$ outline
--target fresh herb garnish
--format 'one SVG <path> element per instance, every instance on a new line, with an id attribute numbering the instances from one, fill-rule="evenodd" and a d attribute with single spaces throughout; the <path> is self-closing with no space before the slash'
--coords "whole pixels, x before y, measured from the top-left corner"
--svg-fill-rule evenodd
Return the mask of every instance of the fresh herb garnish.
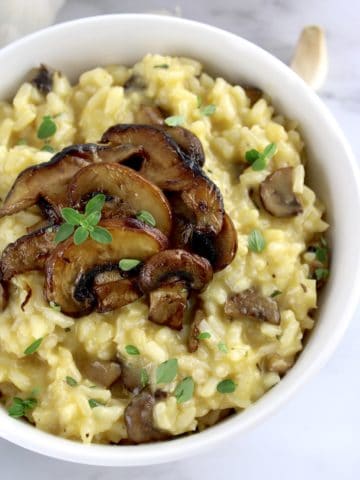
<path id="1" fill-rule="evenodd" d="M 211 104 L 204 106 L 200 107 L 200 113 L 205 116 L 210 116 L 214 114 L 216 110 L 216 105 L 212 104 Z"/>
<path id="2" fill-rule="evenodd" d="M 133 269 L 141 263 L 140 260 L 134 259 L 121 259 L 119 262 L 119 268 L 124 271 L 129 271 Z"/>
<path id="3" fill-rule="evenodd" d="M 61 309 L 60 305 L 59 305 L 52 301 L 50 301 L 49 306 L 52 310 L 59 312 L 61 311 Z"/>
<path id="4" fill-rule="evenodd" d="M 197 337 L 197 339 L 201 340 L 206 339 L 207 339 L 211 338 L 211 334 L 210 333 L 205 331 L 206 332 L 201 332 Z"/>
<path id="5" fill-rule="evenodd" d="M 228 349 L 225 343 L 224 342 L 220 342 L 219 344 L 218 342 L 218 350 L 224 353 L 228 353 Z"/>
<path id="6" fill-rule="evenodd" d="M 30 355 L 36 352 L 40 346 L 43 340 L 43 337 L 41 337 L 36 340 L 24 350 L 24 354 L 26 355 Z"/>
<path id="7" fill-rule="evenodd" d="M 139 355 L 140 353 L 139 349 L 136 346 L 132 345 L 126 345 L 125 348 L 126 352 L 130 355 Z"/>
<path id="8" fill-rule="evenodd" d="M 265 149 L 261 153 L 255 149 L 248 150 L 245 154 L 245 158 L 247 162 L 251 165 L 253 170 L 258 171 L 263 170 L 266 166 L 267 160 L 271 159 L 276 152 L 276 148 L 277 148 L 275 143 L 271 143 L 265 147 Z"/>
<path id="9" fill-rule="evenodd" d="M 98 400 L 94 399 L 89 399 L 88 402 L 91 409 L 92 407 L 92 409 L 99 406 L 103 406 L 106 405 L 102 402 Z"/>
<path id="10" fill-rule="evenodd" d="M 166 125 L 174 127 L 180 125 L 184 123 L 184 117 L 180 115 L 176 116 L 171 116 L 167 117 L 164 121 Z"/>
<path id="11" fill-rule="evenodd" d="M 224 394 L 227 393 L 231 393 L 235 391 L 236 387 L 236 385 L 234 381 L 230 379 L 226 379 L 218 383 L 217 387 L 217 391 L 220 393 Z"/>
<path id="12" fill-rule="evenodd" d="M 66 376 L 66 380 L 65 378 L 67 384 L 72 387 L 76 387 L 78 384 L 78 383 L 74 378 L 70 376 Z"/>
<path id="13" fill-rule="evenodd" d="M 169 65 L 165 63 L 161 64 L 155 65 L 154 66 L 153 68 L 162 69 L 168 69 L 169 67 Z"/>
<path id="14" fill-rule="evenodd" d="M 156 221 L 152 214 L 149 212 L 145 210 L 141 210 L 136 214 L 136 218 L 144 223 L 148 224 L 150 226 L 155 227 L 156 225 Z"/>
<path id="15" fill-rule="evenodd" d="M 44 116 L 40 125 L 37 132 L 37 137 L 40 139 L 46 139 L 52 136 L 56 133 L 57 127 L 51 116 Z"/>
<path id="16" fill-rule="evenodd" d="M 51 145 L 47 144 L 45 144 L 41 149 L 41 151 L 46 151 L 54 154 L 55 150 Z"/>
<path id="17" fill-rule="evenodd" d="M 325 268 L 317 268 L 315 271 L 315 275 L 317 280 L 323 280 L 327 279 L 327 278 L 329 274 L 329 270 Z"/>
<path id="18" fill-rule="evenodd" d="M 272 298 L 274 298 L 279 295 L 283 293 L 279 290 L 274 290 L 270 296 Z"/>
<path id="19" fill-rule="evenodd" d="M 264 249 L 266 245 L 266 244 L 265 240 L 262 234 L 258 229 L 254 229 L 250 234 L 248 238 L 248 247 L 250 251 L 257 253 L 261 253 Z"/>
<path id="20" fill-rule="evenodd" d="M 316 259 L 317 260 L 321 263 L 325 263 L 327 261 L 328 251 L 327 247 L 316 247 L 315 255 Z"/>
<path id="21" fill-rule="evenodd" d="M 156 382 L 157 384 L 164 383 L 169 383 L 176 377 L 178 369 L 178 360 L 176 359 L 169 359 L 158 366 L 156 372 Z"/>
<path id="22" fill-rule="evenodd" d="M 142 387 L 145 387 L 149 382 L 149 377 L 148 373 L 145 368 L 142 368 L 141 371 L 140 376 L 140 380 Z"/>
<path id="23" fill-rule="evenodd" d="M 74 232 L 74 244 L 79 245 L 82 243 L 90 236 L 93 240 L 104 244 L 111 243 L 112 239 L 111 233 L 106 229 L 97 225 L 101 218 L 101 211 L 105 202 L 105 195 L 101 193 L 90 199 L 85 208 L 85 213 L 83 214 L 72 208 L 66 207 L 61 209 L 61 214 L 65 221 L 60 227 L 55 237 L 55 242 L 58 243 L 63 241 L 70 237 Z M 77 226 L 76 231 L 75 226 Z"/>
<path id="24" fill-rule="evenodd" d="M 34 398 L 22 399 L 18 397 L 14 397 L 10 406 L 8 410 L 8 412 L 11 417 L 18 418 L 25 416 L 28 411 L 33 409 L 37 404 L 37 400 Z"/>
<path id="25" fill-rule="evenodd" d="M 177 403 L 183 403 L 191 399 L 193 395 L 195 386 L 193 378 L 191 376 L 184 378 L 177 386 L 174 393 L 174 394 L 177 400 Z"/>

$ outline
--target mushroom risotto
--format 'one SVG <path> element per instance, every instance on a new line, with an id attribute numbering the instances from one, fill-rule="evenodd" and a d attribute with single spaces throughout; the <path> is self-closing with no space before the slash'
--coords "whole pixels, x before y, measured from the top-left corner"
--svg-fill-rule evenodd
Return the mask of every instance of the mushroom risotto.
<path id="1" fill-rule="evenodd" d="M 14 419 L 23 417 L 40 429 L 77 441 L 122 444 L 156 441 L 207 428 L 231 414 L 242 411 L 280 381 L 302 349 L 304 334 L 313 328 L 318 290 L 327 279 L 329 251 L 324 235 L 329 225 L 323 220 L 324 207 L 304 181 L 305 149 L 296 123 L 275 112 L 267 95 L 255 87 L 230 85 L 224 79 L 208 76 L 196 60 L 149 55 L 133 67 L 113 66 L 86 71 L 72 87 L 66 75 L 41 65 L 20 88 L 11 102 L 0 102 L 0 401 Z"/>

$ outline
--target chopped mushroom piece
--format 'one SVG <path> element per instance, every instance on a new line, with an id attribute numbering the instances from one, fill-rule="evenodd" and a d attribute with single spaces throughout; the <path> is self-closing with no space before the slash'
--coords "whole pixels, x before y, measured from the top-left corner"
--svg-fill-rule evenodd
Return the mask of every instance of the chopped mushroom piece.
<path id="1" fill-rule="evenodd" d="M 286 167 L 277 170 L 268 176 L 266 178 L 260 185 L 259 193 L 264 208 L 267 212 L 276 217 L 290 217 L 300 214 L 303 210 L 301 205 L 293 190 L 293 167 Z"/>
<path id="2" fill-rule="evenodd" d="M 201 290 L 212 278 L 213 273 L 211 266 L 207 260 L 203 258 L 180 249 L 174 250 L 166 250 L 152 257 L 145 263 L 140 272 L 139 279 L 139 285 L 142 291 L 150 294 L 150 304 L 149 319 L 157 323 L 165 324 L 171 328 L 179 330 L 182 328 L 183 319 L 190 290 Z"/>
<path id="3" fill-rule="evenodd" d="M 4 250 L 0 259 L 0 278 L 5 281 L 9 281 L 14 275 L 34 270 L 43 270 L 45 262 L 50 253 L 54 250 L 56 246 L 54 240 L 56 233 L 56 228 L 45 228 L 23 236 L 7 246 Z"/>
<path id="4" fill-rule="evenodd" d="M 184 155 L 188 156 L 191 160 L 190 162 L 195 163 L 201 167 L 205 164 L 205 154 L 201 143 L 197 136 L 193 134 L 190 130 L 179 126 L 175 127 L 171 127 L 164 125 L 163 128 L 168 135 L 170 135 L 177 144 L 181 149 Z"/>
<path id="5" fill-rule="evenodd" d="M 160 108 L 154 105 L 141 105 L 139 109 L 135 114 L 135 123 L 140 124 L 159 125 L 163 125 L 165 116 Z"/>
<path id="6" fill-rule="evenodd" d="M 121 366 L 122 370 L 121 378 L 118 380 L 121 384 L 127 391 L 132 393 L 136 395 L 141 391 L 144 385 L 142 385 L 141 376 L 142 369 L 141 368 L 131 364 L 127 364 L 125 361 L 120 361 Z"/>
<path id="7" fill-rule="evenodd" d="M 199 344 L 200 341 L 198 337 L 201 332 L 200 331 L 200 325 L 201 321 L 205 318 L 205 313 L 202 308 L 198 308 L 195 313 L 194 317 L 190 325 L 188 341 L 188 350 L 190 353 L 194 353 L 198 348 Z"/>
<path id="8" fill-rule="evenodd" d="M 108 388 L 120 378 L 122 371 L 120 364 L 116 362 L 111 361 L 97 360 L 90 361 L 89 359 L 82 359 L 76 362 L 83 376 L 90 380 L 90 381 L 103 386 L 103 387 Z"/>
<path id="9" fill-rule="evenodd" d="M 187 304 L 189 293 L 185 282 L 180 281 L 162 285 L 158 288 L 150 292 L 149 298 L 150 302 L 149 315 L 149 320 L 160 325 L 166 325 L 171 328 L 177 330 L 181 330 L 183 323 L 183 319 Z"/>
<path id="10" fill-rule="evenodd" d="M 8 286 L 6 282 L 0 282 L 0 312 L 2 312 L 6 308 L 8 301 Z"/>
<path id="11" fill-rule="evenodd" d="M 153 411 L 156 401 L 154 396 L 148 389 L 144 389 L 131 400 L 125 410 L 125 422 L 129 439 L 137 444 L 168 439 L 169 434 L 156 429 L 154 425 L 153 415 Z"/>
<path id="12" fill-rule="evenodd" d="M 252 86 L 243 86 L 243 88 L 246 94 L 250 101 L 250 107 L 252 107 L 261 97 L 262 99 L 263 94 L 262 90 L 256 87 Z"/>
<path id="13" fill-rule="evenodd" d="M 95 276 L 90 277 L 89 282 L 80 279 L 89 272 L 93 272 L 97 265 L 100 271 L 102 266 L 117 263 L 123 258 L 130 258 L 144 261 L 166 247 L 167 243 L 166 237 L 158 230 L 145 225 L 141 222 L 133 219 L 113 219 L 100 222 L 100 226 L 107 228 L 112 236 L 112 242 L 108 244 L 101 244 L 89 238 L 80 245 L 75 245 L 72 238 L 60 243 L 52 253 L 46 262 L 45 269 L 45 292 L 48 302 L 52 301 L 61 307 L 63 313 L 76 317 L 89 313 L 96 306 L 96 297 L 89 287 Z M 77 288 L 80 281 L 82 282 L 82 288 Z"/>
<path id="14" fill-rule="evenodd" d="M 31 82 L 41 93 L 45 94 L 49 93 L 52 89 L 53 85 L 53 73 L 49 70 L 47 66 L 41 64 L 40 67 L 35 70 L 35 74 L 31 81 Z"/>
<path id="15" fill-rule="evenodd" d="M 142 295 L 138 288 L 135 280 L 125 279 L 109 282 L 99 285 L 94 285 L 93 290 L 97 300 L 96 311 L 102 313 L 114 310 L 122 307 L 137 300 Z"/>
<path id="16" fill-rule="evenodd" d="M 231 295 L 225 303 L 225 314 L 230 316 L 232 318 L 237 318 L 243 316 L 265 321 L 277 325 L 280 323 L 280 314 L 277 302 L 272 298 L 264 296 L 254 288 L 250 288 L 239 293 Z"/>
<path id="17" fill-rule="evenodd" d="M 86 200 L 91 192 L 101 192 L 118 201 L 114 203 L 114 216 L 120 216 L 122 205 L 125 205 L 125 212 L 131 212 L 134 216 L 138 211 L 147 210 L 152 214 L 156 222 L 156 227 L 166 235 L 170 234 L 171 226 L 171 212 L 169 204 L 161 190 L 136 172 L 129 168 L 115 163 L 98 163 L 89 165 L 78 172 L 73 179 L 69 187 L 69 197 L 72 207 L 79 210 L 83 207 L 84 197 Z"/>

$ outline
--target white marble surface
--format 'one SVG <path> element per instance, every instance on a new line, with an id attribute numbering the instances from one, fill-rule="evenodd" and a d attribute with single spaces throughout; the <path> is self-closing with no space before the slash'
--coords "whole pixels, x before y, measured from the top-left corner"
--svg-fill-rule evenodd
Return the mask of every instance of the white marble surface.
<path id="1" fill-rule="evenodd" d="M 282 410 L 242 438 L 232 439 L 214 451 L 179 462 L 144 468 L 109 468 L 75 465 L 42 457 L 0 440 L 0 477 L 5 480 L 24 478 L 28 480 L 68 479 L 85 480 L 145 479 L 187 480 L 201 477 L 210 480 L 229 478 L 252 480 L 262 479 L 319 480 L 356 480 L 360 478 L 360 449 L 358 440 L 360 428 L 360 377 L 359 373 L 360 349 L 360 311 L 334 356 L 323 370 L 298 393 Z M 286 62 L 290 59 L 299 30 L 306 24 L 318 23 L 326 28 L 329 48 L 330 66 L 328 79 L 320 94 L 344 129 L 356 155 L 360 157 L 360 59 L 358 51 L 360 42 L 360 6 L 358 0 L 223 0 L 144 1 L 116 0 L 89 1 L 69 0 L 58 15 L 57 21 L 104 13 L 158 11 L 165 8 L 173 12 L 178 5 L 182 16 L 213 24 L 236 33 L 260 45 Z"/>

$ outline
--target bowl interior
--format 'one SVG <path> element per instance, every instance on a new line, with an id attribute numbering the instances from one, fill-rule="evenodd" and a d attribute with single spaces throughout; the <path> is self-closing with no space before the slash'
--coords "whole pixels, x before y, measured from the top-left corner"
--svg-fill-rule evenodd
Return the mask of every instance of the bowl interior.
<path id="1" fill-rule="evenodd" d="M 333 249 L 330 279 L 322 296 L 320 313 L 316 327 L 297 363 L 284 379 L 254 405 L 242 413 L 202 433 L 159 444 L 117 447 L 79 444 L 49 435 L 21 422 L 9 418 L 4 410 L 0 410 L 0 435 L 24 447 L 52 456 L 72 461 L 102 465 L 135 465 L 165 462 L 192 454 L 233 434 L 239 434 L 273 411 L 295 391 L 297 387 L 321 366 L 333 350 L 344 332 L 357 304 L 356 286 L 359 280 L 360 269 L 357 242 L 360 231 L 360 223 L 357 215 L 351 215 L 352 211 L 358 212 L 360 207 L 358 171 L 353 156 L 336 123 L 315 94 L 282 63 L 258 47 L 236 36 L 212 27 L 181 19 L 150 15 L 113 15 L 79 20 L 52 27 L 29 36 L 0 51 L 0 61 L 3 66 L 0 87 L 0 99 L 11 98 L 30 69 L 42 62 L 62 71 L 74 81 L 85 69 L 114 63 L 131 65 L 147 53 L 158 53 L 193 57 L 201 61 L 212 75 L 219 75 L 233 83 L 256 85 L 269 94 L 277 111 L 298 121 L 307 146 L 309 183 L 326 204 L 331 228 L 330 240 Z"/>

